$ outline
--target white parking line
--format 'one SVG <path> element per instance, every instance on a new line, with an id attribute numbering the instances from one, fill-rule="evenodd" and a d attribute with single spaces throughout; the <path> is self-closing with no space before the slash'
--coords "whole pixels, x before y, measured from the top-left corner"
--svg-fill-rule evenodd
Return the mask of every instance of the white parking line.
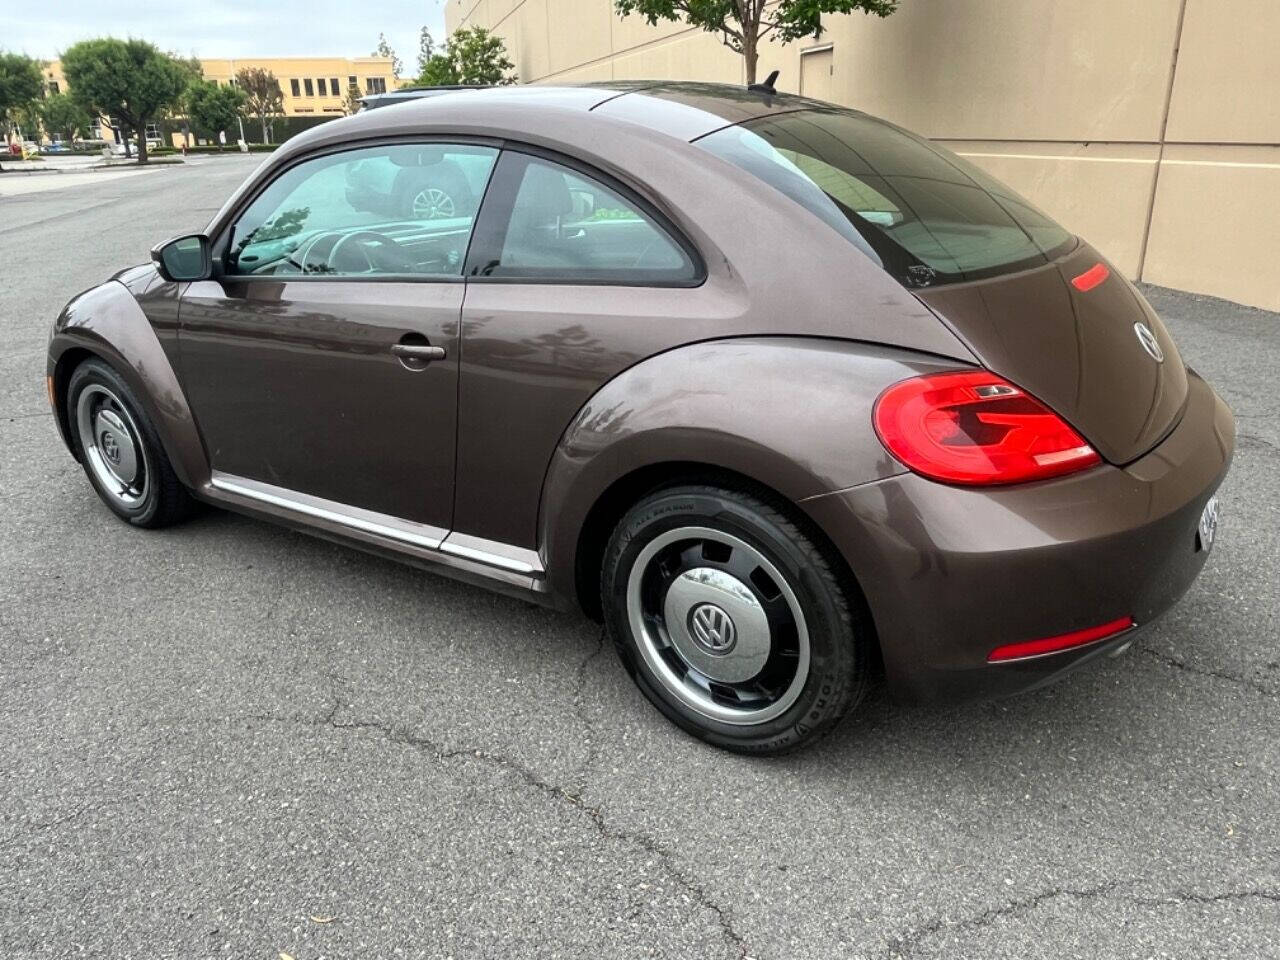
<path id="1" fill-rule="evenodd" d="M 114 179 L 157 173 L 160 168 L 146 170 L 119 170 L 84 173 L 10 174 L 0 172 L 0 198 L 62 189 L 79 185 L 87 185 Z"/>

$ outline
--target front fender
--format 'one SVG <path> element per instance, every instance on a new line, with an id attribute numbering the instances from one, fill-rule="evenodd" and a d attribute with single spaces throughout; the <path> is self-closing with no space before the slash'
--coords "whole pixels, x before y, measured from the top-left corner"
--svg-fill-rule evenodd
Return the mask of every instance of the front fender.
<path id="1" fill-rule="evenodd" d="M 151 420 L 179 479 L 192 490 L 209 481 L 209 465 L 196 425 L 171 362 L 160 342 L 157 331 L 127 285 L 114 279 L 90 289 L 72 299 L 57 318 L 49 344 L 47 370 L 54 381 L 58 420 L 65 440 L 69 439 L 69 412 L 65 408 L 65 388 L 76 358 L 87 352 L 110 364 L 126 381 Z M 162 303 L 159 314 L 172 314 L 170 323 L 163 324 L 170 333 L 176 332 L 176 289 L 166 284 L 170 289 L 147 294 L 148 299 L 167 300 L 174 308 L 167 311 Z"/>
<path id="2" fill-rule="evenodd" d="M 539 539 L 553 590 L 565 596 L 576 596 L 577 553 L 584 525 L 594 505 L 615 484 L 640 470 L 672 462 L 702 464 L 737 472 L 794 501 L 904 473 L 906 468 L 888 454 L 876 435 L 871 420 L 872 405 L 885 387 L 904 378 L 957 366 L 956 361 L 865 343 L 801 337 L 751 337 L 698 343 L 656 355 L 620 373 L 593 395 L 570 424 L 553 456 L 545 480 L 539 516 Z"/>

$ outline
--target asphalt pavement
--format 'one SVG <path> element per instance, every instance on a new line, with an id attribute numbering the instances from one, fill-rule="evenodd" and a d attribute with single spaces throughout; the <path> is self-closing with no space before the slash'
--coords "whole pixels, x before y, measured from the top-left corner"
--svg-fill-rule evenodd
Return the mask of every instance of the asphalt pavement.
<path id="1" fill-rule="evenodd" d="M 222 157 L 138 174 L 87 177 L 29 194 L 0 190 L 0 957 L 13 958 L 533 958 L 857 958 L 1280 957 L 1280 316 L 1188 294 L 1148 290 L 1187 358 L 1235 408 L 1240 434 L 1213 556 L 1189 595 L 1130 652 L 1019 699 L 943 708 L 903 707 L 876 690 L 862 710 L 813 750 L 775 761 L 736 757 L 692 741 L 661 718 L 634 689 L 594 625 L 260 522 L 216 511 L 161 533 L 133 530 L 108 514 L 59 440 L 44 397 L 44 346 L 50 323 L 67 298 L 145 256 L 154 241 L 201 227 L 259 158 Z"/>

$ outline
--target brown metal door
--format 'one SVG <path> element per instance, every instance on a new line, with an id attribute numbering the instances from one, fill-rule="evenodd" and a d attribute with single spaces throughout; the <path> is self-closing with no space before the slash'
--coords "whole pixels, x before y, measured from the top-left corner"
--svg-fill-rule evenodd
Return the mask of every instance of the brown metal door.
<path id="1" fill-rule="evenodd" d="M 183 384 L 215 470 L 386 515 L 448 529 L 452 515 L 457 394 L 458 331 L 463 282 L 317 279 L 231 279 L 193 283 L 182 298 L 180 345 Z"/>

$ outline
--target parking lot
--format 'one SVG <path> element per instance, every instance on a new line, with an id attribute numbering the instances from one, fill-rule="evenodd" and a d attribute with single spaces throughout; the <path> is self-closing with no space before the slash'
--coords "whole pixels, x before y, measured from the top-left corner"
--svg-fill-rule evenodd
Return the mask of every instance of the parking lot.
<path id="1" fill-rule="evenodd" d="M 1237 459 L 1222 491 L 1223 524 L 1207 568 L 1188 596 L 1129 652 L 1020 699 L 952 707 L 902 707 L 876 690 L 861 712 L 813 750 L 778 760 L 743 759 L 697 744 L 666 722 L 635 690 L 594 625 L 253 520 L 214 511 L 162 533 L 131 529 L 108 514 L 59 440 L 44 397 L 44 343 L 51 321 L 69 296 L 144 258 L 153 242 L 201 227 L 260 158 L 216 157 L 146 173 L 59 176 L 66 185 L 21 193 L 0 173 L 0 838 L 0 957 L 334 958 L 782 958 L 1280 957 L 1280 316 L 1186 294 L 1148 290 L 1191 364 L 1217 387 L 1238 415 Z"/>

